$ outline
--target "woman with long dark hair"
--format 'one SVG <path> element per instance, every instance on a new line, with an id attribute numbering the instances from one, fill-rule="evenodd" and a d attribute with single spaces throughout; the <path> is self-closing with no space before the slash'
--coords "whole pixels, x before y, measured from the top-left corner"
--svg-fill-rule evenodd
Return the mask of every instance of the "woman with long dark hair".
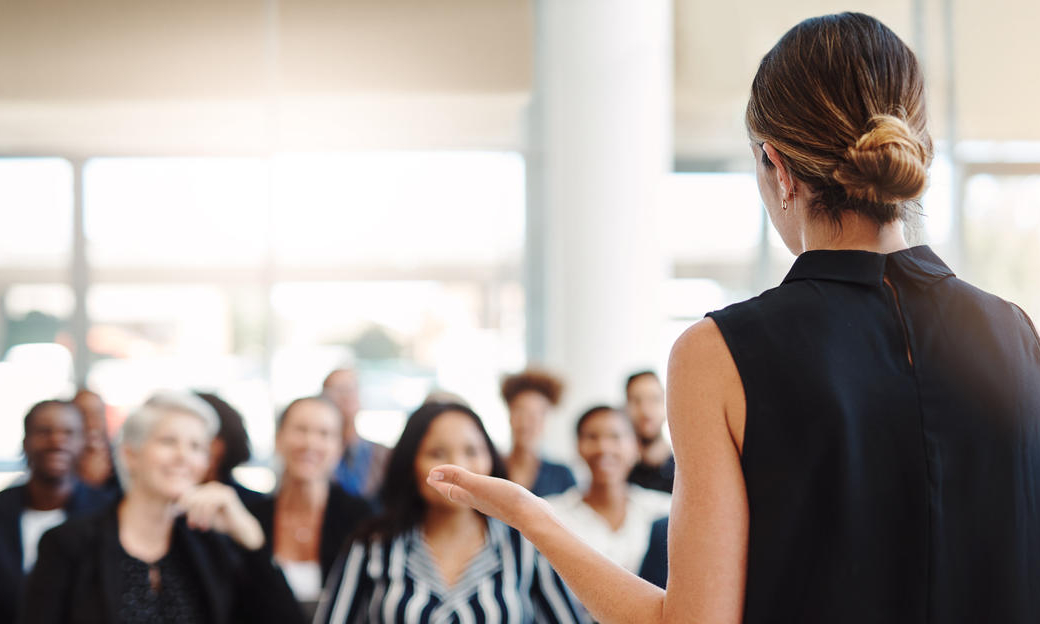
<path id="1" fill-rule="evenodd" d="M 444 499 L 425 479 L 432 467 L 449 461 L 476 474 L 504 478 L 506 470 L 478 416 L 463 404 L 425 404 L 411 415 L 391 456 L 381 495 L 383 513 L 357 534 L 328 580 L 315 621 L 339 624 L 382 623 L 426 624 L 436 622 L 546 622 L 577 623 L 579 613 L 569 594 L 546 560 L 516 531 L 464 505 Z"/>
<path id="2" fill-rule="evenodd" d="M 518 486 L 448 465 L 434 468 L 429 479 L 448 500 L 465 502 L 518 528 L 544 553 L 593 616 L 603 622 L 798 623 L 1036 623 L 1040 612 L 1040 338 L 1020 308 L 962 282 L 927 246 L 908 248 L 902 222 L 924 190 L 933 147 L 927 131 L 922 74 L 913 53 L 891 30 L 869 15 L 846 13 L 809 19 L 793 27 L 763 59 L 751 87 L 746 120 L 762 200 L 774 225 L 797 260 L 781 286 L 712 314 L 682 334 L 672 351 L 667 378 L 668 419 L 677 462 L 670 524 L 668 588 L 663 592 L 612 564 L 556 523 L 546 504 Z"/>

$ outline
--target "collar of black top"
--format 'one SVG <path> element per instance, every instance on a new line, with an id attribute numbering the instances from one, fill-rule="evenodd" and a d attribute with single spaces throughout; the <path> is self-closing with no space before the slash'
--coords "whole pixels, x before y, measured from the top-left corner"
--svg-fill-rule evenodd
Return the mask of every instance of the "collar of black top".
<path id="1" fill-rule="evenodd" d="M 855 250 L 815 250 L 805 252 L 799 256 L 782 283 L 802 280 L 822 280 L 843 281 L 881 287 L 886 271 L 897 272 L 922 288 L 955 274 L 928 246 L 919 246 L 889 254 L 884 254 Z"/>

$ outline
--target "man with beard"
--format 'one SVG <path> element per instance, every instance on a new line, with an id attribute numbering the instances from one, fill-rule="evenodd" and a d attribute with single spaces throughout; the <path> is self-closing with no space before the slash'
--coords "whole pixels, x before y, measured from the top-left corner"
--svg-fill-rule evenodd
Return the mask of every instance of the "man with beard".
<path id="1" fill-rule="evenodd" d="M 15 621 L 26 575 L 35 563 L 39 539 L 49 529 L 60 524 L 70 517 L 99 508 L 109 501 L 108 496 L 81 483 L 76 475 L 77 463 L 85 445 L 83 416 L 73 403 L 48 399 L 35 405 L 25 415 L 23 448 L 29 473 L 28 482 L 0 491 L 0 622 Z"/>
<path id="2" fill-rule="evenodd" d="M 626 402 L 627 412 L 632 421 L 639 442 L 640 456 L 639 462 L 634 466 L 629 476 L 628 481 L 646 488 L 672 493 L 675 465 L 672 450 L 670 445 L 663 435 L 662 429 L 666 416 L 664 389 L 657 375 L 652 371 L 648 370 L 635 373 L 629 377 L 626 383 Z"/>

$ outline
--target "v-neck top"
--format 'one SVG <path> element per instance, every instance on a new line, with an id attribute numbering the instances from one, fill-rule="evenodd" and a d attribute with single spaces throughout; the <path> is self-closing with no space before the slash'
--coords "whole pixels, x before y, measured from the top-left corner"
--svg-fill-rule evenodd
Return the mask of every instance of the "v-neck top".
<path id="1" fill-rule="evenodd" d="M 736 363 L 746 396 L 746 425 L 742 459 L 750 516 L 744 622 L 1033 623 L 1040 621 L 1040 339 L 1024 311 L 961 280 L 926 246 L 885 255 L 861 251 L 810 251 L 799 256 L 781 285 L 747 301 L 711 313 Z"/>
<path id="2" fill-rule="evenodd" d="M 420 531 L 416 529 L 386 541 L 354 542 L 329 576 L 314 622 L 332 622 L 336 624 L 468 624 L 472 623 L 575 624 L 580 621 L 580 608 L 547 561 L 516 531 L 493 519 L 488 519 L 485 545 L 468 563 L 463 573 L 453 585 L 447 586 Z"/>

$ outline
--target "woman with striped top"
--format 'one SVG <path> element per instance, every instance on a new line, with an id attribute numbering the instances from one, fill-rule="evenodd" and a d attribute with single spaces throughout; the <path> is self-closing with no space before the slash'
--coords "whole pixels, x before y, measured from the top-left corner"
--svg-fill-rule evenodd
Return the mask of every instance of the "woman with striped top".
<path id="1" fill-rule="evenodd" d="M 580 608 L 547 561 L 517 531 L 466 506 L 446 500 L 424 481 L 431 468 L 442 463 L 461 464 L 474 473 L 503 477 L 506 470 L 478 416 L 463 405 L 434 403 L 421 406 L 409 419 L 396 448 L 392 452 L 381 497 L 384 513 L 359 532 L 329 576 L 315 622 L 341 624 L 374 623 L 400 624 L 543 623 L 575 624 L 581 620 Z"/>

